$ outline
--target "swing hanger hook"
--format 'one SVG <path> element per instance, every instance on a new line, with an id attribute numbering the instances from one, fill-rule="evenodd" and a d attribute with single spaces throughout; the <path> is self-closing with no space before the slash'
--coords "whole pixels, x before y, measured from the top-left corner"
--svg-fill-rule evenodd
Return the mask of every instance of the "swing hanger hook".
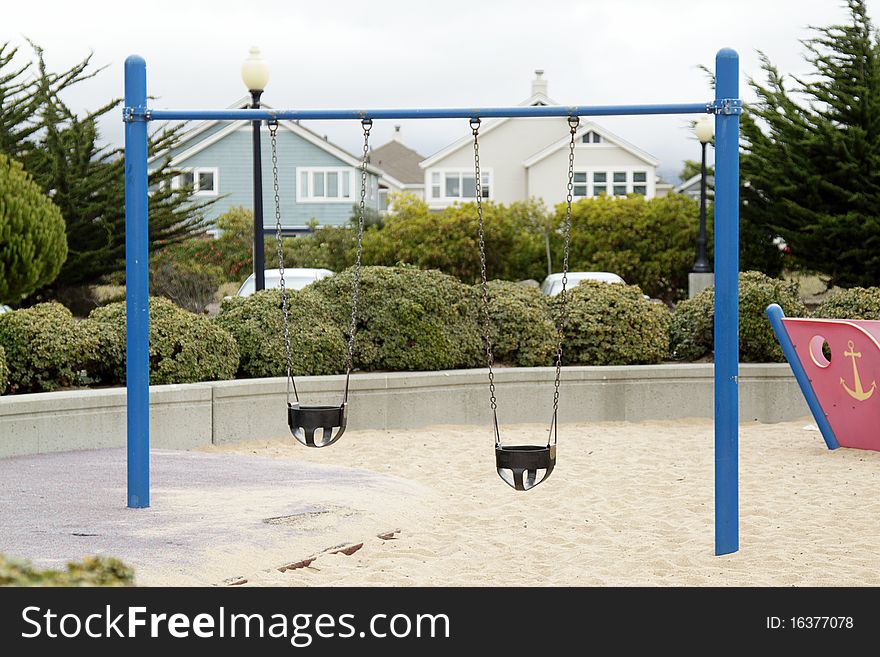
<path id="1" fill-rule="evenodd" d="M 469 124 L 473 134 L 475 135 L 478 133 L 481 122 L 480 117 L 470 118 Z"/>
<path id="2" fill-rule="evenodd" d="M 580 120 L 579 116 L 568 116 L 568 125 L 572 131 L 576 130 L 579 125 Z"/>
<path id="3" fill-rule="evenodd" d="M 279 124 L 278 118 L 273 118 L 268 120 L 267 120 L 266 124 L 270 134 L 276 134 Z"/>
<path id="4" fill-rule="evenodd" d="M 363 118 L 361 122 L 362 124 L 362 128 L 367 132 L 372 128 L 373 124 L 373 120 L 370 118 Z"/>

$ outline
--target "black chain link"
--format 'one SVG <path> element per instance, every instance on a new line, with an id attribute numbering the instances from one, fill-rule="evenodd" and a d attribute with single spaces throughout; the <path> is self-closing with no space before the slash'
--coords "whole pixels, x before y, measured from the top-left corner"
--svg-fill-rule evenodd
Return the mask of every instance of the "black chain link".
<path id="1" fill-rule="evenodd" d="M 556 443 L 556 431 L 564 335 L 567 318 L 567 277 L 569 265 L 570 230 L 573 195 L 573 183 L 576 134 L 579 123 L 579 117 L 569 117 L 568 122 L 570 132 L 568 173 L 566 203 L 566 212 L 564 222 L 564 247 L 560 311 L 557 327 L 557 331 L 553 409 L 550 435 L 548 437 L 548 446 Z M 500 437 L 497 418 L 497 402 L 493 369 L 494 361 L 491 337 L 491 324 L 482 200 L 482 185 L 478 136 L 480 124 L 480 118 L 470 119 L 470 127 L 472 131 L 475 171 L 475 181 L 481 273 L 481 288 L 483 304 L 483 335 L 485 343 L 490 395 L 490 405 L 492 409 L 496 442 L 500 444 Z"/>
<path id="2" fill-rule="evenodd" d="M 565 217 L 564 222 L 564 243 L 562 284 L 557 332 L 555 375 L 551 434 L 548 438 L 548 446 L 552 440 L 555 445 L 562 361 L 564 335 L 567 318 L 567 276 L 569 265 L 570 230 L 573 195 L 573 182 L 576 134 L 579 123 L 579 117 L 575 116 L 568 119 L 568 123 L 570 131 L 569 154 L 569 160 Z"/>
<path id="3" fill-rule="evenodd" d="M 271 139 L 272 167 L 276 226 L 276 244 L 279 269 L 282 306 L 284 344 L 285 348 L 287 382 L 287 400 L 290 404 L 290 391 L 292 386 L 297 403 L 299 400 L 292 372 L 292 362 L 287 298 L 284 274 L 284 262 L 279 184 L 277 144 L 277 138 L 278 120 L 268 121 L 268 127 Z"/>
<path id="4" fill-rule="evenodd" d="M 349 329 L 349 338 L 347 347 L 346 368 L 346 382 L 343 403 L 347 402 L 348 397 L 350 374 L 353 368 L 353 358 L 357 316 L 357 310 L 359 299 L 359 287 L 362 253 L 362 241 L 365 219 L 365 202 L 368 176 L 369 144 L 369 138 L 372 125 L 372 119 L 362 119 L 362 126 L 364 139 L 361 163 L 361 182 L 355 264 L 355 268 L 352 295 L 352 306 Z"/>
<path id="5" fill-rule="evenodd" d="M 470 127 L 472 131 L 475 171 L 475 189 L 478 225 L 479 246 L 481 270 L 481 289 L 483 301 L 483 335 L 485 346 L 488 373 L 490 396 L 490 406 L 493 412 L 495 428 L 496 443 L 500 443 L 497 421 L 497 401 L 495 391 L 494 373 L 493 369 L 494 359 L 491 336 L 491 326 L 485 241 L 482 200 L 482 184 L 478 136 L 480 124 L 480 118 L 470 119 Z"/>
<path id="6" fill-rule="evenodd" d="M 352 303 L 346 361 L 346 380 L 343 403 L 347 403 L 349 387 L 350 375 L 353 368 L 353 355 L 359 292 L 362 252 L 362 242 L 365 220 L 365 205 L 368 174 L 369 144 L 369 136 L 373 121 L 365 118 L 362 122 L 364 137 L 363 154 L 360 167 L 361 171 L 361 183 L 355 267 L 352 296 Z M 283 328 L 288 386 L 287 395 L 289 404 L 291 387 L 294 393 L 296 401 L 299 402 L 298 394 L 292 372 L 292 361 L 287 298 L 284 274 L 284 262 L 278 168 L 277 141 L 278 120 L 267 123 L 271 139 L 273 183 L 275 208 L 277 253 L 279 269 L 283 319 Z"/>

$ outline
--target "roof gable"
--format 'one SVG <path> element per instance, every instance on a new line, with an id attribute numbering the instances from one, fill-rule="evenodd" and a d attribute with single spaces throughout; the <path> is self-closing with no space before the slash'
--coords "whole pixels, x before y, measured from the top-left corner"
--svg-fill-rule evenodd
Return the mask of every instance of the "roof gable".
<path id="1" fill-rule="evenodd" d="M 471 136 L 466 136 L 456 141 L 425 159 L 419 164 L 422 169 L 427 168 L 462 148 L 471 144 L 473 140 Z M 522 106 L 538 106 L 559 105 L 555 101 L 551 99 L 543 93 L 536 93 L 517 105 Z M 513 117 L 507 117 L 488 122 L 480 129 L 480 135 L 484 135 L 489 132 L 510 121 Z"/>
<path id="2" fill-rule="evenodd" d="M 651 155 L 620 137 L 591 121 L 587 121 L 580 126 L 575 134 L 576 141 L 580 139 L 584 134 L 591 131 L 600 135 L 604 141 L 613 144 L 654 167 L 659 166 L 659 161 Z M 570 137 L 565 137 L 536 153 L 522 162 L 523 166 L 527 168 L 533 166 L 547 157 L 570 144 Z"/>
<path id="3" fill-rule="evenodd" d="M 175 148 L 177 152 L 171 160 L 172 166 L 179 166 L 191 157 L 242 127 L 242 121 L 224 121 L 212 120 L 202 122 L 183 135 Z M 361 167 L 361 160 L 341 147 L 333 143 L 309 129 L 301 125 L 298 121 L 280 120 L 278 126 L 289 131 L 350 166 Z M 230 106 L 230 108 L 247 108 L 250 104 L 248 99 L 244 99 Z M 222 123 L 227 124 L 208 136 L 204 136 L 206 132 Z M 167 151 L 155 155 L 150 158 L 150 162 L 154 161 L 167 155 Z M 377 175 L 381 173 L 376 167 L 368 164 L 368 171 Z M 264 104 L 260 106 L 265 109 L 272 109 L 272 107 Z M 187 143 L 191 145 L 186 148 Z"/>

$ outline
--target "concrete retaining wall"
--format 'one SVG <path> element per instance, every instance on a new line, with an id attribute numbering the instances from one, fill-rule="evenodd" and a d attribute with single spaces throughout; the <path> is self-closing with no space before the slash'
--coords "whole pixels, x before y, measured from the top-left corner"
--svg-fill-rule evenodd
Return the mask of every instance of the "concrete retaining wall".
<path id="1" fill-rule="evenodd" d="M 286 424 L 284 379 L 256 379 L 151 387 L 151 441 L 153 447 L 187 449 L 203 445 L 290 436 Z M 711 363 L 620 367 L 572 367 L 564 369 L 560 403 L 560 422 L 591 421 L 632 421 L 713 416 L 713 368 Z M 460 370 L 435 372 L 358 374 L 352 378 L 349 423 L 351 429 L 405 429 L 437 424 L 478 424 L 490 422 L 486 370 Z M 125 389 L 108 389 L 61 392 L 0 397 L 0 457 L 44 452 L 124 446 L 126 439 Z M 810 415 L 787 364 L 752 364 L 740 366 L 740 419 L 776 422 Z M 549 422 L 553 388 L 553 368 L 497 369 L 499 419 L 504 423 Z M 344 376 L 298 378 L 299 395 L 307 403 L 339 403 Z"/>

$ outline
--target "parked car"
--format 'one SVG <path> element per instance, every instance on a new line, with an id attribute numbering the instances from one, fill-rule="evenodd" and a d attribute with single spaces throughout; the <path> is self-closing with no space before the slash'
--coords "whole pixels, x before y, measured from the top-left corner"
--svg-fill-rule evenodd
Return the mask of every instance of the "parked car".
<path id="1" fill-rule="evenodd" d="M 11 309 L 8 305 L 0 304 L 0 314 L 3 314 L 8 312 L 12 312 L 12 307 Z"/>
<path id="2" fill-rule="evenodd" d="M 584 280 L 591 280 L 609 283 L 616 283 L 625 284 L 625 281 L 617 274 L 606 272 L 568 272 L 567 277 L 567 289 L 571 289 Z M 546 295 L 551 296 L 559 295 L 562 289 L 562 273 L 556 273 L 548 276 L 543 282 L 541 286 L 541 292 Z"/>
<path id="3" fill-rule="evenodd" d="M 327 269 L 313 268 L 284 268 L 285 289 L 299 290 L 313 282 L 333 275 L 334 272 Z M 265 289 L 279 289 L 281 277 L 279 269 L 266 269 L 265 274 Z M 252 273 L 242 285 L 235 296 L 246 297 L 252 295 L 255 291 L 255 277 Z"/>

